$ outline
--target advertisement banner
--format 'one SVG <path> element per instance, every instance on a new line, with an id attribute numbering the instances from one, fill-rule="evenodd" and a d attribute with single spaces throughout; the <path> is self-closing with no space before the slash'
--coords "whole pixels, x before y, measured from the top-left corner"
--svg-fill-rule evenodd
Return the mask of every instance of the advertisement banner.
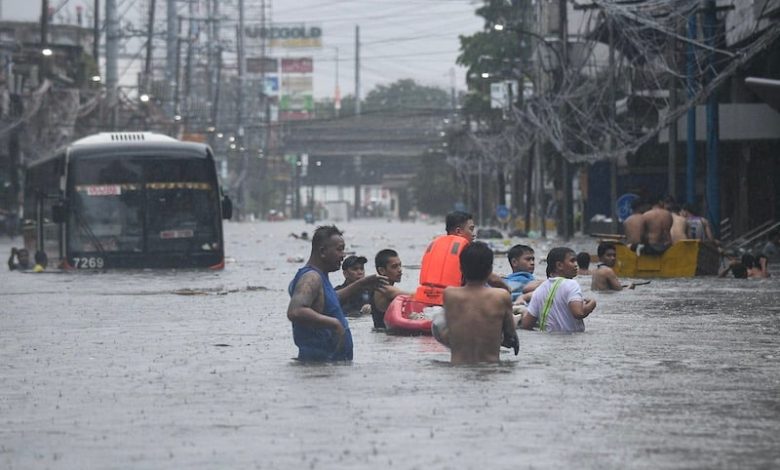
<path id="1" fill-rule="evenodd" d="M 246 57 L 246 69 L 248 74 L 273 74 L 278 73 L 278 58 Z"/>
<path id="2" fill-rule="evenodd" d="M 310 94 L 282 94 L 279 105 L 280 111 L 305 111 L 311 113 L 314 109 L 314 105 L 313 96 Z"/>
<path id="3" fill-rule="evenodd" d="M 245 26 L 245 35 L 249 41 L 259 44 L 263 38 L 266 40 L 267 45 L 273 48 L 320 48 L 322 45 L 322 28 L 318 25 L 308 25 L 304 23 L 294 23 L 290 24 L 278 23 L 268 27 L 264 27 L 259 24 Z"/>
<path id="4" fill-rule="evenodd" d="M 285 93 L 302 93 L 311 94 L 313 87 L 313 77 L 309 75 L 307 76 L 282 76 L 282 88 Z"/>
<path id="5" fill-rule="evenodd" d="M 266 76 L 264 79 L 264 95 L 279 95 L 279 78 L 275 76 L 270 77 Z"/>
<path id="6" fill-rule="evenodd" d="M 312 115 L 305 111 L 280 111 L 279 117 L 280 121 L 291 121 L 306 120 L 311 119 Z M 302 172 L 301 177 L 306 175 Z"/>
<path id="7" fill-rule="evenodd" d="M 313 59 L 310 57 L 305 57 L 303 58 L 281 58 L 281 67 L 282 73 L 313 73 Z"/>

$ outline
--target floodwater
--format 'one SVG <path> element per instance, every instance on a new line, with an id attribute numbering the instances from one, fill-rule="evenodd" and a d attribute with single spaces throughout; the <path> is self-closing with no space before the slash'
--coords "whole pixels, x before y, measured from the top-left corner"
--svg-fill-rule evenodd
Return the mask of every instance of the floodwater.
<path id="1" fill-rule="evenodd" d="M 300 263 L 287 260 L 308 256 L 309 243 L 288 237 L 289 232 L 313 231 L 313 226 L 293 222 L 226 224 L 228 266 L 221 272 L 151 272 L 32 274 L 0 271 L 0 467 L 8 469 L 53 468 L 266 468 L 421 468 L 780 468 L 780 269 L 769 280 L 701 279 L 656 280 L 633 291 L 610 294 L 589 292 L 589 279 L 580 279 L 587 295 L 597 298 L 598 308 L 587 320 L 585 334 L 552 335 L 520 331 L 520 356 L 503 349 L 501 365 L 452 368 L 447 350 L 428 337 L 398 337 L 372 332 L 371 318 L 354 319 L 355 361 L 351 364 L 302 365 L 291 359 L 296 355 L 286 314 L 286 286 Z M 413 290 L 423 249 L 444 224 L 396 223 L 373 220 L 342 223 L 349 250 L 371 257 L 379 248 L 394 247 L 407 266 L 401 286 Z M 557 242 L 531 240 L 540 258 Z M 594 240 L 578 240 L 574 246 L 596 252 Z M 508 271 L 508 262 L 497 256 L 496 271 Z M 2 239 L 0 253 L 8 253 L 12 242 Z M 334 285 L 342 281 L 340 272 L 331 274 Z"/>

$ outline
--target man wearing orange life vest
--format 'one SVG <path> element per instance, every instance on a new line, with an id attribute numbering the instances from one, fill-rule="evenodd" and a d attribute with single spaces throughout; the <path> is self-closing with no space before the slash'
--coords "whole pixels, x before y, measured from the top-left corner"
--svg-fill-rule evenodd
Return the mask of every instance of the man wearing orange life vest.
<path id="1" fill-rule="evenodd" d="M 454 211 L 446 215 L 445 223 L 447 235 L 437 237 L 428 247 L 422 258 L 419 285 L 414 296 L 415 300 L 433 305 L 443 305 L 443 292 L 445 288 L 450 286 L 457 287 L 463 285 L 462 275 L 460 267 L 460 252 L 474 239 L 475 225 L 472 215 L 461 211 Z M 510 290 L 504 281 L 496 273 L 491 273 L 487 282 L 491 286 Z"/>

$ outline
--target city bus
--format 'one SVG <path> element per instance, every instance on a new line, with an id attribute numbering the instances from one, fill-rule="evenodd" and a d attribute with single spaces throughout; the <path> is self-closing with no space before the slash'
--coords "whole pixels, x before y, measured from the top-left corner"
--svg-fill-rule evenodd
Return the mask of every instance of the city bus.
<path id="1" fill-rule="evenodd" d="M 99 133 L 73 142 L 48 157 L 30 164 L 26 167 L 23 232 L 27 249 L 45 252 L 50 263 L 65 269 L 96 270 L 119 268 L 203 268 L 220 269 L 224 267 L 224 241 L 222 220 L 232 216 L 232 204 L 219 185 L 213 153 L 207 145 L 182 141 L 163 135 L 147 132 L 129 133 Z"/>

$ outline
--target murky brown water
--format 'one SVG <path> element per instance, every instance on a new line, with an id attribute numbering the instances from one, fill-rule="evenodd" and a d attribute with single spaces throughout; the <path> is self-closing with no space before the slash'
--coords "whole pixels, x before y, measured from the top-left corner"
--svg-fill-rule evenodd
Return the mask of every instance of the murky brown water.
<path id="1" fill-rule="evenodd" d="M 780 270 L 769 280 L 700 279 L 658 280 L 629 292 L 592 295 L 600 302 L 582 334 L 565 336 L 520 332 L 521 356 L 504 351 L 499 366 L 450 367 L 448 351 L 427 337 L 392 337 L 371 331 L 371 318 L 352 319 L 356 361 L 350 365 L 301 365 L 292 360 L 296 353 L 286 315 L 286 286 L 299 264 L 286 259 L 308 254 L 309 244 L 287 237 L 289 232 L 313 229 L 298 222 L 227 224 L 229 265 L 223 272 L 148 272 L 85 274 L 0 273 L 0 468 L 438 468 L 778 468 L 780 460 Z M 379 248 L 395 247 L 406 265 L 417 265 L 425 245 L 443 226 L 360 221 L 343 224 L 349 248 L 370 258 Z M 413 289 L 419 271 L 407 268 L 402 287 Z M 595 252 L 595 241 L 579 240 L 574 246 Z M 540 258 L 553 243 L 533 243 Z M 10 241 L 1 240 L 0 254 L 9 252 Z M 509 270 L 501 256 L 496 270 Z M 342 281 L 340 273 L 332 274 L 334 284 Z M 587 293 L 590 281 L 581 279 Z"/>

